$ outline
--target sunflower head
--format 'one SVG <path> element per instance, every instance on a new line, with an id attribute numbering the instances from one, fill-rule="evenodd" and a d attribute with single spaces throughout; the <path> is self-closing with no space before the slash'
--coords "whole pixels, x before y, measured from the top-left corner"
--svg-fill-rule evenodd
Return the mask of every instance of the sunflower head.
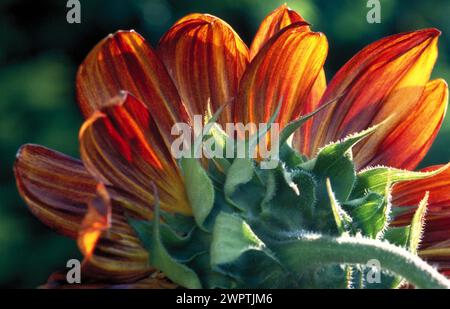
<path id="1" fill-rule="evenodd" d="M 191 288 L 312 288 L 396 288 L 406 281 L 418 287 L 450 287 L 448 280 L 417 255 L 436 263 L 442 272 L 448 271 L 449 243 L 449 165 L 413 172 L 431 146 L 444 118 L 448 97 L 447 84 L 442 80 L 429 81 L 437 55 L 438 29 L 427 29 L 390 36 L 367 46 L 345 64 L 327 84 L 323 67 L 329 49 L 325 35 L 314 31 L 300 15 L 283 5 L 264 20 L 249 49 L 227 22 L 208 14 L 191 14 L 181 19 L 164 35 L 155 50 L 135 31 L 119 31 L 105 38 L 92 50 L 79 68 L 76 87 L 80 108 L 86 119 L 79 132 L 81 161 L 37 145 L 26 145 L 20 149 L 14 169 L 19 190 L 33 213 L 45 223 L 67 236 L 76 238 L 84 257 L 83 280 L 90 287 L 172 287 L 176 285 Z M 198 118 L 205 127 L 195 142 L 186 142 L 188 150 L 178 158 L 173 152 L 178 124 L 196 130 Z M 229 124 L 247 126 L 263 124 L 266 129 L 229 132 L 220 129 Z M 65 285 L 62 274 L 54 274 L 47 286 Z M 244 149 L 244 156 L 227 147 L 234 141 Z M 195 154 L 204 152 L 204 144 L 215 153 L 199 159 Z M 277 149 L 269 159 L 263 153 L 266 146 Z M 370 277 L 375 273 L 379 281 Z"/>

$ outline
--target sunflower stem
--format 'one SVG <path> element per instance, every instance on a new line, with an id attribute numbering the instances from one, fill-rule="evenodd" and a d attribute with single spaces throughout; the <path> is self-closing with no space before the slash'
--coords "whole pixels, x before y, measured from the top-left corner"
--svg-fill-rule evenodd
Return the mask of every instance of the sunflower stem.
<path id="1" fill-rule="evenodd" d="M 389 243 L 366 238 L 340 237 L 336 238 L 327 236 L 310 235 L 291 240 L 284 241 L 277 244 L 275 250 L 278 254 L 279 259 L 290 269 L 303 269 L 305 265 L 312 266 L 322 266 L 328 264 L 354 264 L 365 265 L 371 260 L 378 260 L 382 269 L 387 270 L 402 277 L 417 288 L 436 289 L 446 289 L 450 288 L 450 281 L 448 280 L 431 266 L 417 256 L 402 248 L 393 245 Z"/>

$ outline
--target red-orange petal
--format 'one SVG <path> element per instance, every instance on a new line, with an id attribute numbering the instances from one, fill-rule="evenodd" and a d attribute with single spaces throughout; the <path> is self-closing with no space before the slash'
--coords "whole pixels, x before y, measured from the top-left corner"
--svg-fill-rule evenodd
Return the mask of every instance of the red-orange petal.
<path id="1" fill-rule="evenodd" d="M 374 166 L 379 164 L 398 167 L 411 170 L 415 169 L 425 156 L 434 141 L 443 121 L 446 112 L 448 101 L 448 86 L 444 80 L 436 80 L 428 83 L 422 96 L 418 102 L 411 109 L 409 115 L 383 139 L 377 147 L 375 155 L 367 164 Z"/>
<path id="2" fill-rule="evenodd" d="M 302 23 L 296 23 L 285 28 L 269 41 L 250 64 L 241 81 L 239 95 L 235 113 L 235 121 L 246 123 L 266 123 L 275 112 L 281 102 L 281 110 L 276 121 L 280 123 L 280 127 L 303 114 L 308 105 L 307 102 L 312 88 L 323 67 L 327 53 L 328 45 L 325 36 L 320 33 L 305 31 L 306 24 Z"/>
<path id="3" fill-rule="evenodd" d="M 148 206 L 151 211 L 154 199 L 149 182 L 154 182 L 158 189 L 161 206 L 164 210 L 179 212 L 185 214 L 191 214 L 191 210 L 188 204 L 183 181 L 179 170 L 169 150 L 166 146 L 161 135 L 156 126 L 155 121 L 147 107 L 130 94 L 123 93 L 111 101 L 109 105 L 96 112 L 85 122 L 80 131 L 80 150 L 82 159 L 88 171 L 100 181 L 104 183 L 128 192 Z"/>
<path id="4" fill-rule="evenodd" d="M 161 38 L 158 49 L 158 53 L 168 70 L 177 87 L 180 95 L 187 106 L 191 115 L 204 115 L 209 102 L 214 113 L 221 105 L 228 104 L 222 113 L 220 120 L 225 124 L 232 120 L 231 107 L 237 95 L 239 82 L 248 64 L 248 49 L 246 45 L 228 24 L 222 20 L 214 16 L 203 14 L 190 14 L 179 21 Z"/>
<path id="5" fill-rule="evenodd" d="M 450 270 L 450 168 L 448 168 L 441 173 L 430 178 L 402 183 L 395 185 L 392 194 L 393 197 L 392 202 L 394 207 L 417 206 L 425 192 L 429 191 L 429 204 L 426 216 L 424 235 L 419 253 L 424 258 L 434 263 L 437 263 L 441 270 Z M 412 207 L 407 213 L 402 215 L 394 220 L 393 224 L 398 225 L 404 225 L 409 223 L 416 208 Z M 435 170 L 443 166 L 433 166 L 422 170 L 427 171 Z"/>
<path id="6" fill-rule="evenodd" d="M 305 21 L 298 13 L 292 10 L 285 4 L 283 4 L 278 8 L 271 13 L 264 19 L 259 28 L 255 36 L 250 49 L 250 60 L 252 60 L 267 42 L 280 31 L 286 27 L 292 24 Z M 304 31 L 309 31 L 309 27 L 304 27 Z"/>
<path id="7" fill-rule="evenodd" d="M 96 182 L 92 176 L 88 173 L 80 161 L 44 147 L 35 145 L 24 145 L 18 152 L 14 168 L 17 185 L 20 194 L 27 204 L 34 215 L 47 225 L 62 234 L 74 238 L 77 236 L 81 222 L 86 212 L 87 203 L 95 196 L 96 188 Z"/>
<path id="8" fill-rule="evenodd" d="M 101 41 L 89 54 L 80 67 L 77 76 L 77 93 L 79 104 L 83 113 L 87 117 L 91 116 L 94 112 L 105 105 L 122 90 L 130 92 L 144 103 L 151 111 L 157 125 L 168 143 L 171 139 L 170 132 L 174 123 L 188 120 L 187 112 L 167 71 L 160 59 L 142 36 L 133 31 L 119 31 Z"/>
<path id="9" fill-rule="evenodd" d="M 311 148 L 312 153 L 329 142 L 341 139 L 349 134 L 363 130 L 389 118 L 387 122 L 355 149 L 355 159 L 359 167 L 364 167 L 372 158 L 376 152 L 376 148 L 386 135 L 402 122 L 409 114 L 421 97 L 428 81 L 437 56 L 437 39 L 440 33 L 437 29 L 428 29 L 400 34 L 382 39 L 366 47 L 343 66 L 330 83 L 322 99 L 321 105 L 338 98 L 337 102 L 315 117 L 313 121 L 313 142 Z"/>

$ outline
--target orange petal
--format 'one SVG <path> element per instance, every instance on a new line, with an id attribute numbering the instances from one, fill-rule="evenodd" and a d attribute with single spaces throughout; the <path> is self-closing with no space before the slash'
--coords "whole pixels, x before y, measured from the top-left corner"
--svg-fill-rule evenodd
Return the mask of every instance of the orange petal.
<path id="1" fill-rule="evenodd" d="M 441 80 L 435 80 L 427 84 L 424 92 L 421 98 L 411 109 L 409 113 L 401 123 L 390 132 L 387 135 L 380 143 L 373 158 L 366 165 L 381 165 L 393 166 L 411 170 L 415 169 L 420 162 L 424 157 L 430 148 L 441 126 L 445 115 L 448 102 L 448 87 L 445 81 Z"/>
<path id="2" fill-rule="evenodd" d="M 112 35 L 110 35 L 99 43 L 89 54 L 80 67 L 77 76 L 77 96 L 83 114 L 87 117 L 106 104 L 122 90 L 132 93 L 146 105 L 155 117 L 156 124 L 164 136 L 166 142 L 171 140 L 170 131 L 174 123 L 188 120 L 186 110 L 166 69 L 153 50 L 139 34 L 133 31 L 120 31 Z"/>
<path id="3" fill-rule="evenodd" d="M 292 24 L 306 22 L 298 13 L 292 10 L 285 4 L 283 4 L 264 19 L 253 41 L 250 51 L 250 56 L 252 60 L 266 43 L 283 29 Z M 323 68 L 309 94 L 309 98 L 306 100 L 304 109 L 302 110 L 302 114 L 307 114 L 312 112 L 317 109 L 321 98 L 326 88 L 326 78 Z M 308 121 L 298 130 L 294 136 L 294 143 L 301 153 L 309 156 L 312 121 Z M 301 31 L 309 32 L 311 31 L 310 27 L 306 26 L 299 29 Z"/>
<path id="4" fill-rule="evenodd" d="M 430 261 L 438 262 L 441 269 L 446 262 L 449 270 L 450 268 L 450 172 L 450 168 L 448 168 L 441 173 L 435 176 L 425 179 L 402 183 L 395 185 L 392 194 L 393 198 L 392 202 L 394 207 L 415 206 L 416 206 L 425 192 L 429 191 L 429 204 L 426 217 L 424 235 L 421 247 L 419 254 L 424 258 Z M 406 213 L 394 219 L 393 225 L 404 225 L 409 223 L 415 210 L 414 207 Z M 441 166 L 434 166 L 425 169 L 422 171 L 430 171 L 443 167 Z"/>
<path id="5" fill-rule="evenodd" d="M 303 111 L 302 110 L 302 114 L 308 114 L 314 112 L 319 107 L 320 101 L 326 89 L 327 85 L 325 73 L 323 69 L 322 69 L 313 86 L 311 90 Z M 313 118 L 304 123 L 303 125 L 294 135 L 293 143 L 295 148 L 299 150 L 302 154 L 309 157 L 313 155 L 311 151 L 312 146 L 311 145 L 313 138 L 312 134 L 313 122 Z"/>
<path id="6" fill-rule="evenodd" d="M 88 203 L 88 210 L 82 222 L 78 238 L 78 244 L 84 256 L 89 259 L 94 251 L 97 242 L 103 231 L 107 230 L 111 224 L 111 214 L 112 210 L 110 197 L 103 184 L 97 184 L 97 194 L 95 198 Z"/>
<path id="7" fill-rule="evenodd" d="M 311 154 L 315 152 L 318 148 L 332 141 L 338 140 L 352 133 L 361 131 L 390 117 L 388 121 L 355 149 L 355 159 L 359 167 L 364 167 L 374 156 L 376 148 L 385 137 L 391 131 L 409 115 L 421 97 L 428 81 L 437 56 L 437 40 L 440 33 L 437 29 L 427 29 L 414 32 L 400 34 L 385 38 L 366 47 L 343 66 L 330 83 L 322 99 L 321 105 L 339 97 L 337 102 L 314 118 L 313 131 L 314 140 L 312 144 Z"/>
<path id="8" fill-rule="evenodd" d="M 311 90 L 322 69 L 327 53 L 328 46 L 325 36 L 319 33 L 305 31 L 306 24 L 298 23 L 285 28 L 269 41 L 250 64 L 241 81 L 238 102 L 235 113 L 235 121 L 246 123 L 251 122 L 256 124 L 266 123 L 275 112 L 280 102 L 281 108 L 277 121 L 281 128 L 288 122 L 298 117 L 304 113 Z"/>
<path id="9" fill-rule="evenodd" d="M 122 93 L 121 95 L 113 99 L 110 104 L 94 114 L 86 121 L 80 131 L 80 150 L 83 161 L 87 169 L 100 181 L 128 192 L 147 205 L 153 205 L 154 199 L 150 186 L 152 180 L 158 188 L 162 208 L 171 211 L 179 212 L 185 214 L 191 214 L 191 210 L 188 204 L 183 181 L 177 166 L 165 144 L 161 135 L 157 129 L 154 119 L 146 107 L 130 94 Z"/>
<path id="10" fill-rule="evenodd" d="M 264 19 L 259 28 L 250 48 L 250 59 L 252 60 L 267 42 L 281 30 L 290 25 L 294 23 L 305 22 L 305 21 L 296 11 L 291 10 L 285 3 L 271 13 Z M 305 31 L 309 31 L 309 27 L 304 27 L 303 30 Z"/>
<path id="11" fill-rule="evenodd" d="M 158 52 L 176 85 L 183 100 L 187 105 L 191 115 L 203 115 L 207 108 L 208 101 L 210 102 L 214 113 L 221 105 L 231 103 L 236 98 L 240 79 L 248 63 L 248 49 L 245 44 L 227 23 L 216 17 L 204 14 L 193 14 L 185 17 L 176 23 L 162 38 L 159 44 Z M 223 112 L 221 117 L 222 123 L 230 122 L 232 118 L 231 113 L 232 109 L 229 105 Z"/>
<path id="12" fill-rule="evenodd" d="M 65 235 L 74 238 L 76 237 L 83 217 L 86 212 L 86 204 L 95 196 L 96 186 L 96 182 L 89 174 L 80 161 L 44 147 L 35 145 L 25 145 L 19 150 L 15 164 L 14 169 L 17 185 L 21 196 L 26 202 L 33 213 L 37 217 L 47 225 Z"/>

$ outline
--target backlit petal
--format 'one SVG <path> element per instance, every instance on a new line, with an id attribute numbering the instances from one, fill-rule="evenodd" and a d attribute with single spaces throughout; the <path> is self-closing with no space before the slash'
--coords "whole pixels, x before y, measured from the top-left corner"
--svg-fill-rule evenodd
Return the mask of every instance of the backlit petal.
<path id="1" fill-rule="evenodd" d="M 275 112 L 281 102 L 281 109 L 277 120 L 281 127 L 305 112 L 308 106 L 307 102 L 312 88 L 322 69 L 327 53 L 328 45 L 324 34 L 305 31 L 306 24 L 298 23 L 285 28 L 269 41 L 250 64 L 241 81 L 238 102 L 236 106 L 235 118 L 236 122 L 266 123 Z"/>
<path id="2" fill-rule="evenodd" d="M 339 97 L 337 102 L 314 118 L 313 131 L 314 140 L 312 144 L 311 154 L 315 152 L 318 148 L 332 141 L 338 140 L 352 133 L 364 130 L 389 118 L 387 122 L 355 149 L 355 159 L 359 167 L 363 167 L 367 165 L 376 153 L 376 148 L 384 138 L 408 116 L 414 108 L 421 97 L 428 81 L 437 56 L 437 40 L 440 33 L 437 29 L 427 29 L 408 33 L 400 34 L 385 38 L 366 47 L 343 66 L 330 83 L 322 99 L 321 105 Z"/>
<path id="3" fill-rule="evenodd" d="M 266 43 L 275 35 L 281 30 L 290 25 L 294 23 L 305 22 L 305 20 L 296 12 L 292 10 L 285 4 L 284 4 L 278 8 L 271 13 L 264 19 L 259 28 L 255 36 L 250 49 L 250 59 L 253 59 Z M 309 31 L 309 27 L 304 27 L 304 31 Z"/>
<path id="4" fill-rule="evenodd" d="M 162 209 L 188 214 L 192 212 L 188 204 L 183 181 L 177 166 L 164 142 L 148 109 L 130 94 L 123 93 L 111 101 L 109 106 L 103 108 L 88 119 L 80 130 L 80 148 L 81 156 L 86 167 L 98 180 L 106 184 L 126 191 L 150 207 L 154 201 L 149 182 L 154 182 L 158 189 Z"/>
<path id="5" fill-rule="evenodd" d="M 382 140 L 378 146 L 375 155 L 367 165 L 381 165 L 393 166 L 411 170 L 415 169 L 420 162 L 424 157 L 430 148 L 441 126 L 445 115 L 448 102 L 448 87 L 445 81 L 441 80 L 437 80 L 428 83 L 421 98 L 410 111 L 409 115 Z"/>
<path id="6" fill-rule="evenodd" d="M 83 114 L 88 117 L 97 110 L 105 105 L 122 90 L 128 91 L 138 98 L 147 106 L 154 116 L 157 125 L 167 142 L 171 140 L 170 131 L 174 123 L 188 120 L 186 110 L 166 69 L 153 50 L 139 34 L 133 31 L 120 31 L 112 35 L 110 35 L 99 43 L 89 54 L 80 67 L 77 76 L 77 96 Z"/>
<path id="7" fill-rule="evenodd" d="M 158 52 L 176 85 L 182 99 L 186 103 L 191 115 L 203 115 L 207 108 L 208 101 L 210 102 L 214 112 L 220 105 L 229 104 L 223 112 L 221 119 L 223 123 L 231 122 L 232 104 L 236 98 L 240 79 L 248 63 L 248 49 L 245 44 L 227 23 L 216 17 L 204 14 L 192 14 L 178 21 L 162 38 L 159 44 Z"/>

